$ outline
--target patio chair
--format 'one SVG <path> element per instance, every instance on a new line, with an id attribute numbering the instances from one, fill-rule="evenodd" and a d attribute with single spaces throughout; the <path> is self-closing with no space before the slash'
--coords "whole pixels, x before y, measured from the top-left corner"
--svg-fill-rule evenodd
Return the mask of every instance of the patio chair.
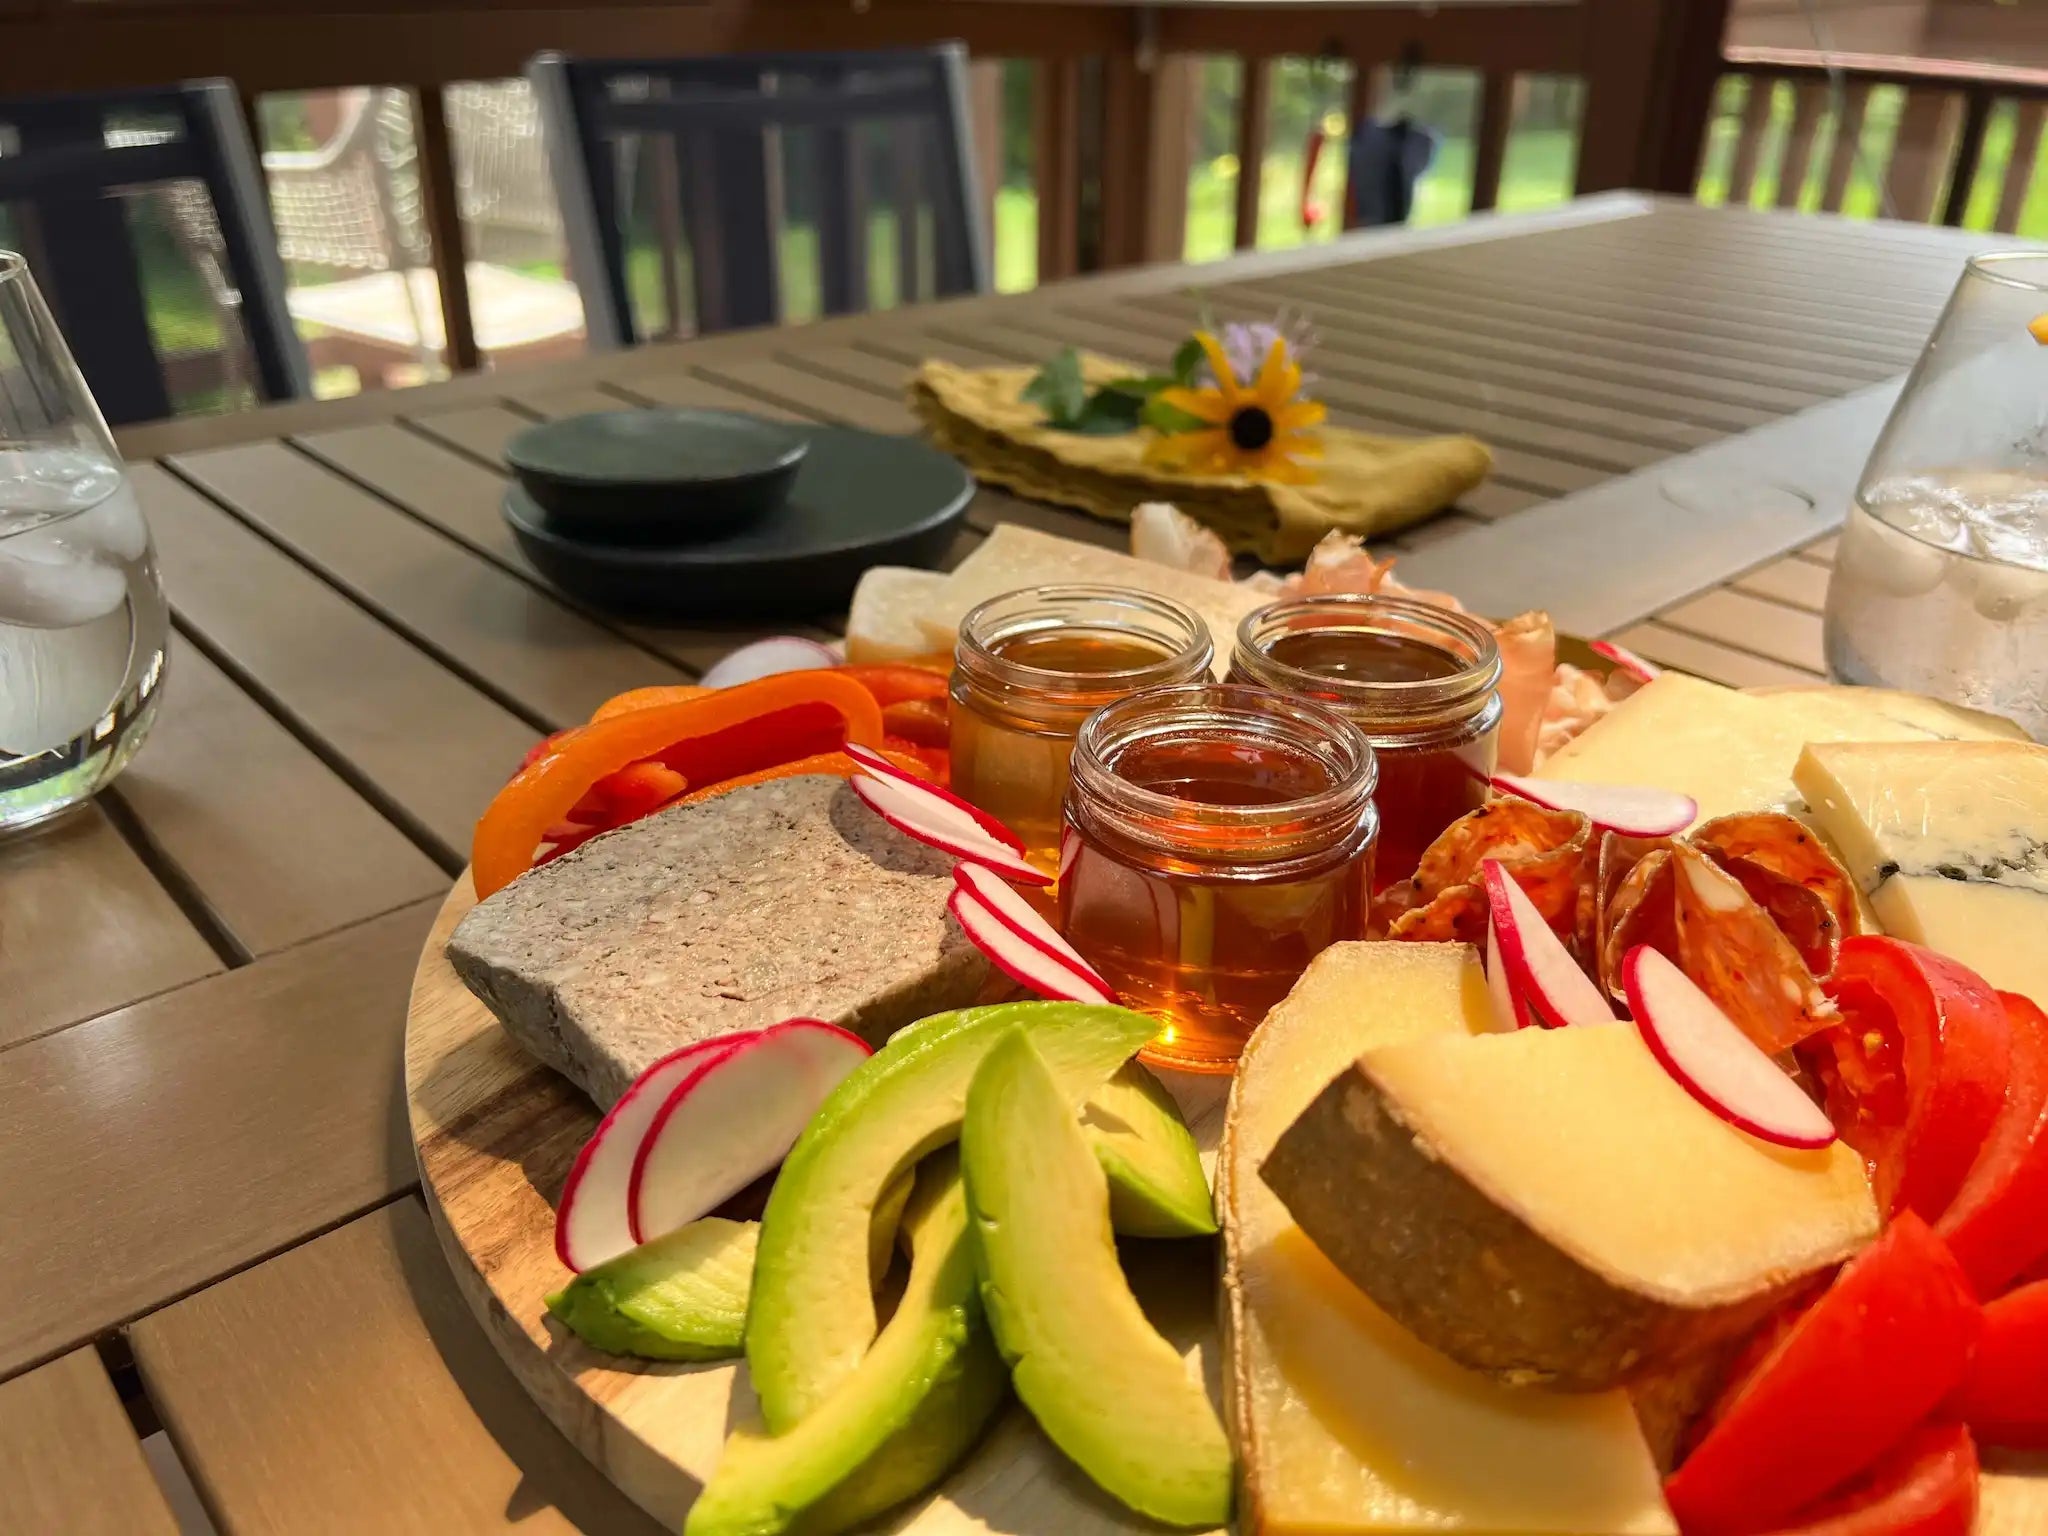
<path id="1" fill-rule="evenodd" d="M 920 50 L 589 62 L 542 53 L 528 67 L 541 110 L 574 275 L 583 291 L 592 346 L 625 347 L 656 335 L 714 331 L 987 290 L 990 276 L 970 139 L 963 47 L 950 44 Z"/>
<path id="2" fill-rule="evenodd" d="M 284 278 L 239 100 L 226 81 L 204 81 L 144 90 L 0 99 L 0 210 L 5 237 L 21 245 L 104 415 L 115 425 L 166 417 L 180 404 L 232 408 L 254 398 L 276 401 L 310 394 L 308 367 L 285 306 Z"/>

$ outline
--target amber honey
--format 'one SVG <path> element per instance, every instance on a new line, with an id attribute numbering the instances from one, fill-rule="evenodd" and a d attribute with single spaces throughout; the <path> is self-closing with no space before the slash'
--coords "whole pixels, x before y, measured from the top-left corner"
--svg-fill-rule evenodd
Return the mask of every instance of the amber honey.
<path id="1" fill-rule="evenodd" d="M 1252 1030 L 1323 947 L 1365 935 L 1376 829 L 1373 751 L 1346 721 L 1313 705 L 1256 689 L 1198 684 L 1148 690 L 1101 710 L 1083 728 L 1073 762 L 1059 890 L 1060 929 L 1131 1006 L 1158 1016 L 1163 1028 L 1145 1054 L 1160 1064 L 1195 1070 L 1228 1071 Z"/>
<path id="2" fill-rule="evenodd" d="M 1175 602 L 1134 591 L 1098 586 L 1047 586 L 1005 595 L 978 606 L 962 622 L 950 692 L 952 786 L 958 793 L 1007 824 L 1025 840 L 1029 857 L 1049 872 L 1056 868 L 1071 753 L 1082 723 L 1096 708 L 1143 688 L 1207 677 L 1215 653 L 1206 627 L 1192 611 Z"/>
<path id="3" fill-rule="evenodd" d="M 1239 629 L 1231 670 L 1232 681 L 1261 685 L 1325 705 L 1359 727 L 1379 760 L 1377 800 L 1381 829 L 1375 876 L 1381 885 L 1412 874 L 1423 851 L 1448 824 L 1483 803 L 1496 765 L 1501 711 L 1498 650 L 1490 629 L 1478 620 L 1408 598 L 1339 595 L 1276 604 L 1248 616 Z"/>

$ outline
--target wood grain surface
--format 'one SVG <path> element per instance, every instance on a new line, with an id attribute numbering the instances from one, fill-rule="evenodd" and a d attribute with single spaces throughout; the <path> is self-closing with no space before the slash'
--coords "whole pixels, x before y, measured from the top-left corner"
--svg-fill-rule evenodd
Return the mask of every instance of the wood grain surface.
<path id="1" fill-rule="evenodd" d="M 62 1532 L 66 1536 L 177 1536 L 179 1527 L 145 1460 L 138 1438 L 95 1351 L 85 1347 L 0 1384 L 0 1524 L 13 1533 Z"/>

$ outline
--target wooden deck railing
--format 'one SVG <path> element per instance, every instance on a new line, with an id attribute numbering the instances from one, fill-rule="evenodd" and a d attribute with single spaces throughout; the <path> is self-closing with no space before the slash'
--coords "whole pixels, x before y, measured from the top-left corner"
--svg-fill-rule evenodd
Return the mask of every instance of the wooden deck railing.
<path id="1" fill-rule="evenodd" d="M 2009 234 L 2018 228 L 2033 189 L 2044 121 L 2048 119 L 2048 70 L 1858 54 L 1826 56 L 1801 50 L 1729 48 L 1724 66 L 1742 85 L 1724 187 L 1727 202 L 1748 203 L 1770 184 L 1775 205 L 1841 212 L 1858 179 L 1878 189 L 1877 210 L 1901 219 L 1960 226 L 1989 202 L 1989 227 Z M 1888 142 L 1872 126 L 1878 91 L 1895 92 L 1885 111 L 1897 124 Z M 1712 193 L 1721 189 L 1711 140 L 1701 162 L 1699 186 Z M 2003 165 L 1986 161 L 1994 120 L 2009 114 L 2010 132 L 2000 132 Z M 1790 95 L 1789 114 L 1783 106 L 1781 84 Z"/>
<path id="2" fill-rule="evenodd" d="M 1266 83 L 1276 57 L 1340 57 L 1354 66 L 1353 113 L 1362 110 L 1371 69 L 1399 59 L 1480 72 L 1472 207 L 1491 207 L 1499 187 L 1516 76 L 1530 72 L 1579 76 L 1587 83 L 1577 189 L 1688 185 L 1716 60 L 1679 47 L 1718 0 L 1440 0 L 1427 7 L 1367 0 L 1244 0 L 1209 4 L 992 0 L 573 0 L 0 0 L 0 96 L 226 75 L 251 109 L 263 93 L 380 84 L 410 89 L 451 368 L 473 368 L 479 358 L 464 273 L 460 220 L 441 91 L 456 82 L 514 76 L 533 53 L 552 47 L 595 57 L 877 47 L 961 38 L 978 59 L 1032 61 L 1040 278 L 1180 256 L 1191 148 L 1189 75 L 1196 56 L 1235 55 L 1245 62 L 1236 238 L 1240 247 L 1255 241 Z M 996 121 L 1000 102 L 983 70 L 981 118 Z M 1689 116 L 1673 107 L 1691 91 L 1700 104 Z"/>

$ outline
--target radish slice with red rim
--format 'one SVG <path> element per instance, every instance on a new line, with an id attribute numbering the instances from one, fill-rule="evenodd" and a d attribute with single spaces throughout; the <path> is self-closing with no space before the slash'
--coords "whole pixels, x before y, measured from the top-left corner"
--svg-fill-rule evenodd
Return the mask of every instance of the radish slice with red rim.
<path id="1" fill-rule="evenodd" d="M 1497 1031 L 1505 1032 L 1528 1027 L 1533 1023 L 1526 1004 L 1509 984 L 1500 946 L 1498 926 L 1489 917 L 1485 967 L 1489 997 Z"/>
<path id="2" fill-rule="evenodd" d="M 1486 860 L 1482 867 L 1482 881 L 1488 900 L 1492 926 L 1498 936 L 1502 972 L 1512 999 L 1547 1028 L 1614 1021 L 1613 1009 L 1504 866 L 1496 860 Z"/>
<path id="3" fill-rule="evenodd" d="M 1669 958 L 1646 944 L 1628 951 L 1622 966 L 1623 985 L 1637 1028 L 1652 1054 L 1678 1084 L 1715 1115 L 1744 1132 L 1776 1145 L 1806 1150 L 1824 1148 L 1836 1140 L 1836 1131 L 1825 1113 Z"/>
<path id="4" fill-rule="evenodd" d="M 628 1192 L 640 1146 L 673 1091 L 756 1032 L 746 1031 L 688 1045 L 650 1065 L 620 1096 L 577 1155 L 558 1202 L 554 1247 L 558 1258 L 570 1270 L 580 1272 L 629 1251 L 638 1244 L 632 1233 Z"/>
<path id="5" fill-rule="evenodd" d="M 981 830 L 975 822 L 939 798 L 921 795 L 902 781 L 863 774 L 857 774 L 849 781 L 854 792 L 873 810 L 898 831 L 954 857 L 997 870 L 1008 879 L 1035 885 L 1050 884 L 1051 877 Z"/>
<path id="6" fill-rule="evenodd" d="M 1027 849 L 1024 840 L 1003 822 L 949 790 L 906 770 L 875 749 L 851 743 L 844 748 L 847 755 L 875 776 L 888 778 L 910 789 L 933 797 L 966 815 L 985 833 L 1021 854 Z"/>
<path id="7" fill-rule="evenodd" d="M 1622 785 L 1547 779 L 1499 772 L 1488 781 L 1493 787 L 1553 810 L 1582 813 L 1598 827 L 1627 836 L 1640 837 L 1670 836 L 1686 830 L 1698 816 L 1698 803 L 1690 796 L 1647 785 Z"/>
<path id="8" fill-rule="evenodd" d="M 1605 659 L 1612 662 L 1623 671 L 1647 683 L 1661 676 L 1662 669 L 1628 648 L 1611 641 L 1597 640 L 1588 643 L 1588 649 Z"/>
<path id="9" fill-rule="evenodd" d="M 1069 968 L 1114 1002 L 1115 993 L 1108 983 L 1023 897 L 984 868 L 963 864 L 955 869 L 955 883 L 972 895 L 1024 941 L 1039 949 L 1049 958 Z"/>
<path id="10" fill-rule="evenodd" d="M 754 642 L 730 652 L 707 669 L 700 680 L 703 687 L 718 688 L 731 686 L 786 672 L 830 668 L 839 665 L 840 659 L 831 649 L 818 641 L 796 636 L 777 636 Z"/>
<path id="11" fill-rule="evenodd" d="M 1052 1000 L 1094 1004 L 1114 1004 L 1118 999 L 1105 989 L 1098 989 L 1090 979 L 1043 948 L 1022 936 L 968 888 L 959 886 L 949 899 L 948 908 L 967 936 L 999 970 L 1024 987 Z"/>

